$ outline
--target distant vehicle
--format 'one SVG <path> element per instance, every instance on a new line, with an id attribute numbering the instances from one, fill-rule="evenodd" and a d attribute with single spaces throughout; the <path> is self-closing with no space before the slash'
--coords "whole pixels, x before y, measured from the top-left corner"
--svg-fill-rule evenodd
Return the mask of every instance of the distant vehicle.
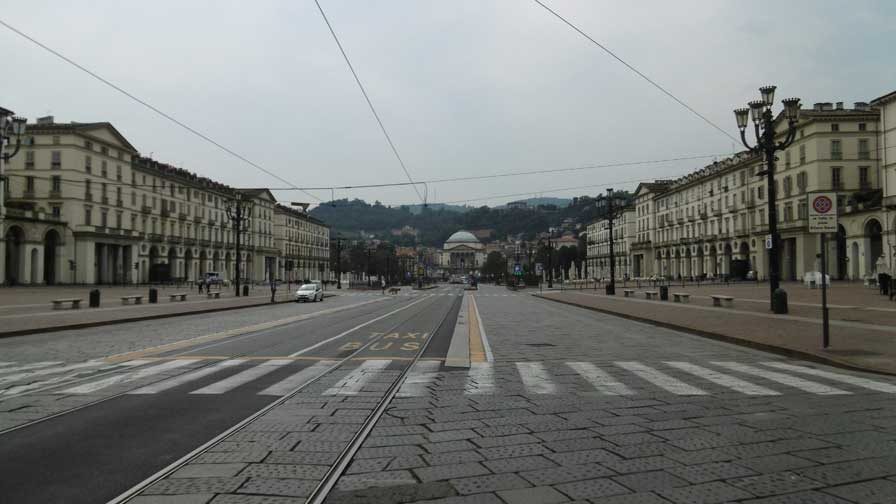
<path id="1" fill-rule="evenodd" d="M 310 301 L 312 302 L 323 301 L 323 292 L 319 284 L 309 283 L 301 286 L 295 293 L 295 302 L 303 302 Z"/>
<path id="2" fill-rule="evenodd" d="M 206 285 L 218 285 L 223 283 L 223 280 L 218 272 L 207 272 L 204 279 Z"/>
<path id="3" fill-rule="evenodd" d="M 449 282 L 451 284 L 460 284 L 464 283 L 464 282 L 463 278 L 456 275 L 454 275 L 450 277 Z"/>

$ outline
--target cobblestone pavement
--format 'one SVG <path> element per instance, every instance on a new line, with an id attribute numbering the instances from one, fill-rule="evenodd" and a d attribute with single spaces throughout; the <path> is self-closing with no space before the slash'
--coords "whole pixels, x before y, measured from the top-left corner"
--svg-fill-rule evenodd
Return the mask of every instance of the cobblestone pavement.
<path id="1" fill-rule="evenodd" d="M 896 503 L 896 379 L 793 360 L 525 296 L 506 296 L 491 286 L 474 294 L 496 362 L 474 363 L 470 369 L 447 368 L 420 361 L 338 482 L 326 502 L 529 503 L 739 503 L 780 504 L 803 503 Z M 329 375 L 153 486 L 133 502 L 291 503 L 304 501 L 373 408 L 396 372 L 393 367 L 356 365 Z M 346 391 L 349 383 L 363 384 Z"/>

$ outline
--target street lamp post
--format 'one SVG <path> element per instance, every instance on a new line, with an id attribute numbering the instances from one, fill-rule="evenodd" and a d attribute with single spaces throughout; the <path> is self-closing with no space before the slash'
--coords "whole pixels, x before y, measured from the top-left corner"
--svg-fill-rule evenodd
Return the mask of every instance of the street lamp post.
<path id="1" fill-rule="evenodd" d="M 336 240 L 336 263 L 337 285 L 337 289 L 342 289 L 341 280 L 341 262 L 342 242 L 342 238 L 337 236 Z"/>
<path id="2" fill-rule="evenodd" d="M 607 188 L 606 207 L 606 217 L 608 221 L 608 240 L 609 256 L 610 278 L 609 282 L 605 289 L 607 295 L 615 295 L 615 260 L 614 237 L 614 221 L 619 213 L 620 215 L 624 208 L 618 208 L 614 207 L 614 197 L 612 188 Z"/>
<path id="3" fill-rule="evenodd" d="M 21 140 L 26 128 L 26 119 L 14 116 L 14 112 L 0 107 L 0 220 L 5 219 L 5 209 L 6 179 L 4 170 L 6 162 L 13 157 L 19 152 L 21 145 Z M 15 145 L 14 150 L 10 153 L 4 152 L 4 145 L 15 137 Z"/>
<path id="4" fill-rule="evenodd" d="M 777 215 L 775 181 L 775 153 L 790 146 L 795 138 L 800 108 L 800 98 L 790 98 L 782 100 L 784 115 L 787 121 L 787 130 L 784 141 L 776 142 L 775 121 L 771 108 L 774 100 L 775 86 L 765 86 L 760 89 L 762 99 L 749 102 L 749 108 L 739 108 L 734 111 L 742 142 L 750 152 L 765 155 L 766 169 L 755 175 L 767 177 L 768 209 L 768 221 L 771 244 L 769 251 L 769 280 L 771 309 L 776 313 L 787 313 L 786 297 L 781 295 L 781 301 L 776 307 L 775 292 L 779 287 L 779 237 L 777 229 Z M 753 147 L 749 145 L 745 133 L 749 118 L 753 120 L 756 143 Z"/>
<path id="5" fill-rule="evenodd" d="M 237 192 L 234 199 L 227 202 L 225 206 L 225 210 L 228 217 L 232 222 L 235 239 L 235 296 L 240 297 L 241 273 L 241 234 L 246 229 L 246 225 L 250 219 L 252 204 L 250 200 L 244 200 L 242 193 Z"/>
<path id="6" fill-rule="evenodd" d="M 553 288 L 553 254 L 554 246 L 553 237 L 554 231 L 552 227 L 548 233 L 548 237 L 546 240 L 543 238 L 539 240 L 539 243 L 546 242 L 544 246 L 548 253 L 548 288 L 551 289 Z"/>

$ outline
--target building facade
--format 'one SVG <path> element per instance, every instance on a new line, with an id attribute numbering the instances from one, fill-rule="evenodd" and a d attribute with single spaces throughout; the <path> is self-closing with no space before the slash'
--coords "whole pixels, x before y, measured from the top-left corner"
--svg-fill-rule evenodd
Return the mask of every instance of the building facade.
<path id="1" fill-rule="evenodd" d="M 440 265 L 444 275 L 468 275 L 477 272 L 485 262 L 486 256 L 485 246 L 470 232 L 461 230 L 451 235 L 446 241 L 442 249 Z"/>
<path id="2" fill-rule="evenodd" d="M 305 211 L 277 204 L 274 208 L 274 234 L 275 246 L 278 251 L 278 278 L 286 281 L 329 280 L 330 242 L 330 231 L 327 225 L 311 216 Z"/>
<path id="3" fill-rule="evenodd" d="M 632 246 L 637 236 L 635 231 L 637 227 L 636 209 L 628 206 L 621 211 L 613 222 L 613 259 L 611 263 L 615 263 L 615 275 L 617 279 L 629 278 L 633 276 L 633 263 Z M 588 275 L 593 278 L 609 279 L 611 275 L 610 242 L 609 219 L 598 219 L 587 225 L 587 251 Z"/>
<path id="4" fill-rule="evenodd" d="M 7 211 L 2 223 L 2 279 L 4 284 L 124 284 L 166 281 L 193 281 L 204 277 L 207 272 L 217 272 L 226 280 L 235 279 L 236 263 L 239 259 L 242 278 L 248 281 L 264 281 L 283 255 L 275 237 L 275 198 L 267 189 L 236 189 L 184 170 L 142 156 L 110 123 L 55 123 L 50 116 L 27 126 L 25 146 L 7 165 Z M 250 207 L 241 238 L 241 251 L 237 259 L 234 227 L 227 210 L 239 199 Z"/>

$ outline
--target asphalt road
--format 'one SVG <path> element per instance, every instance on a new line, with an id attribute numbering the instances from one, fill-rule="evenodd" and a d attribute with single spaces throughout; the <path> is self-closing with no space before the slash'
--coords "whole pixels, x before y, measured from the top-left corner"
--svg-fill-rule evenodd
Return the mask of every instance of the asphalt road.
<path id="1" fill-rule="evenodd" d="M 124 368 L 99 377 L 66 384 L 42 393 L 63 399 L 72 395 L 85 396 L 101 402 L 0 435 L 0 501 L 20 503 L 87 503 L 106 502 L 283 395 L 285 388 L 271 393 L 268 389 L 323 361 L 339 361 L 361 348 L 355 359 L 389 359 L 398 367 L 411 358 L 426 338 L 450 338 L 451 330 L 431 334 L 448 311 L 458 311 L 457 293 L 444 290 L 435 296 L 428 292 L 371 303 L 344 311 L 241 335 L 145 356 L 153 361 L 131 368 Z M 165 365 L 162 371 L 119 383 L 114 380 Z M 439 342 L 433 348 L 447 348 L 447 343 Z"/>

